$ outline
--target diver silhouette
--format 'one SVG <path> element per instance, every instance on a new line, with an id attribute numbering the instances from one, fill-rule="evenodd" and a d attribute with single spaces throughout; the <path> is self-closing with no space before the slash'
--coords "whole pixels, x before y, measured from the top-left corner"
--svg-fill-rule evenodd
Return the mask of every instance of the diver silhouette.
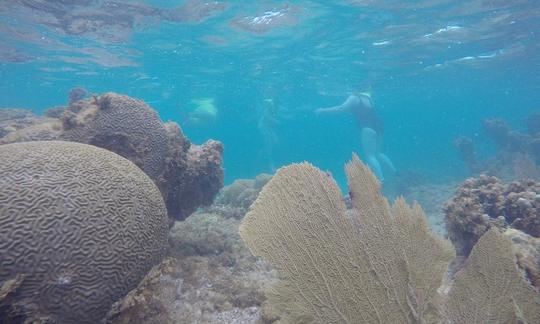
<path id="1" fill-rule="evenodd" d="M 382 138 L 384 130 L 382 122 L 376 114 L 371 97 L 369 93 L 359 93 L 357 94 L 351 94 L 341 105 L 325 108 L 319 108 L 315 110 L 315 115 L 349 112 L 354 116 L 361 130 L 361 146 L 367 163 L 371 170 L 378 178 L 382 183 L 385 180 L 383 170 L 387 171 L 394 174 L 396 170 L 391 160 L 385 154 L 381 152 Z"/>

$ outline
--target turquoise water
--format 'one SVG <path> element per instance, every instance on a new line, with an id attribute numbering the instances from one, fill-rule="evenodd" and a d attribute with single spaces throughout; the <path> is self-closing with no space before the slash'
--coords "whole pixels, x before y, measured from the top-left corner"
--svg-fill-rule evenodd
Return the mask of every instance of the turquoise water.
<path id="1" fill-rule="evenodd" d="M 495 116 L 505 118 L 512 127 L 523 128 L 523 118 L 540 105 L 540 3 L 532 0 L 501 1 L 493 0 L 447 1 L 229 1 L 215 2 L 193 1 L 113 1 L 71 0 L 53 1 L 7 0 L 0 3 L 0 107 L 21 107 L 41 112 L 50 107 L 66 103 L 68 90 L 79 85 L 94 93 L 114 91 L 142 99 L 158 111 L 162 119 L 178 121 L 192 142 L 201 143 L 210 138 L 222 141 L 225 147 L 224 162 L 227 184 L 237 178 L 248 178 L 288 163 L 307 160 L 330 172 L 344 185 L 342 166 L 353 151 L 360 151 L 360 132 L 351 115 L 314 116 L 314 109 L 341 104 L 351 92 L 371 89 L 376 111 L 385 124 L 384 149 L 399 171 L 418 171 L 435 181 L 468 175 L 465 167 L 453 145 L 453 139 L 462 134 L 473 138 L 481 153 L 488 154 L 492 148 L 481 127 L 483 118 Z M 194 110 L 200 101 L 211 102 L 216 110 L 213 115 L 193 122 Z M 272 104 L 270 116 L 264 114 L 270 98 Z"/>

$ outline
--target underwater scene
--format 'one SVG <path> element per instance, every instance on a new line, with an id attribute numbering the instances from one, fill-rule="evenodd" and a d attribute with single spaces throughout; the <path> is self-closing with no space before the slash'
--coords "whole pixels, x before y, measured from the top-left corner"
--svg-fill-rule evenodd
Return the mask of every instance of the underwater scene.
<path id="1" fill-rule="evenodd" d="M 336 323 L 540 323 L 540 2 L 533 0 L 303 0 L 295 1 L 111 0 L 1 0 L 0 5 L 0 324 L 25 323 L 153 323 L 252 323 L 257 324 Z"/>

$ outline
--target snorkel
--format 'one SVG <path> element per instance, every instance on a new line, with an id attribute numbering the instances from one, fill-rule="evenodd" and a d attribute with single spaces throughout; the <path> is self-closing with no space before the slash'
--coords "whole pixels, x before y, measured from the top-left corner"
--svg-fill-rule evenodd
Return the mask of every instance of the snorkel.
<path id="1" fill-rule="evenodd" d="M 356 92 L 356 95 L 360 98 L 366 98 L 369 103 L 370 107 L 374 107 L 372 97 L 372 90 L 370 85 L 367 90 L 361 91 Z"/>

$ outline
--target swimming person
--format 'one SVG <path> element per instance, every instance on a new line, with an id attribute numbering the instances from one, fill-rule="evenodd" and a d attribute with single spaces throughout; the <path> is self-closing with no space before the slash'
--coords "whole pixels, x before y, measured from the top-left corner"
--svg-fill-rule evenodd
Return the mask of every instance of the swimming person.
<path id="1" fill-rule="evenodd" d="M 384 176 L 383 169 L 391 173 L 395 173 L 396 169 L 391 161 L 381 150 L 383 131 L 383 124 L 377 115 L 370 94 L 363 92 L 364 93 L 352 94 L 340 105 L 327 108 L 320 108 L 315 110 L 315 115 L 348 112 L 354 116 L 361 130 L 361 145 L 367 164 L 380 181 L 384 183 Z"/>

